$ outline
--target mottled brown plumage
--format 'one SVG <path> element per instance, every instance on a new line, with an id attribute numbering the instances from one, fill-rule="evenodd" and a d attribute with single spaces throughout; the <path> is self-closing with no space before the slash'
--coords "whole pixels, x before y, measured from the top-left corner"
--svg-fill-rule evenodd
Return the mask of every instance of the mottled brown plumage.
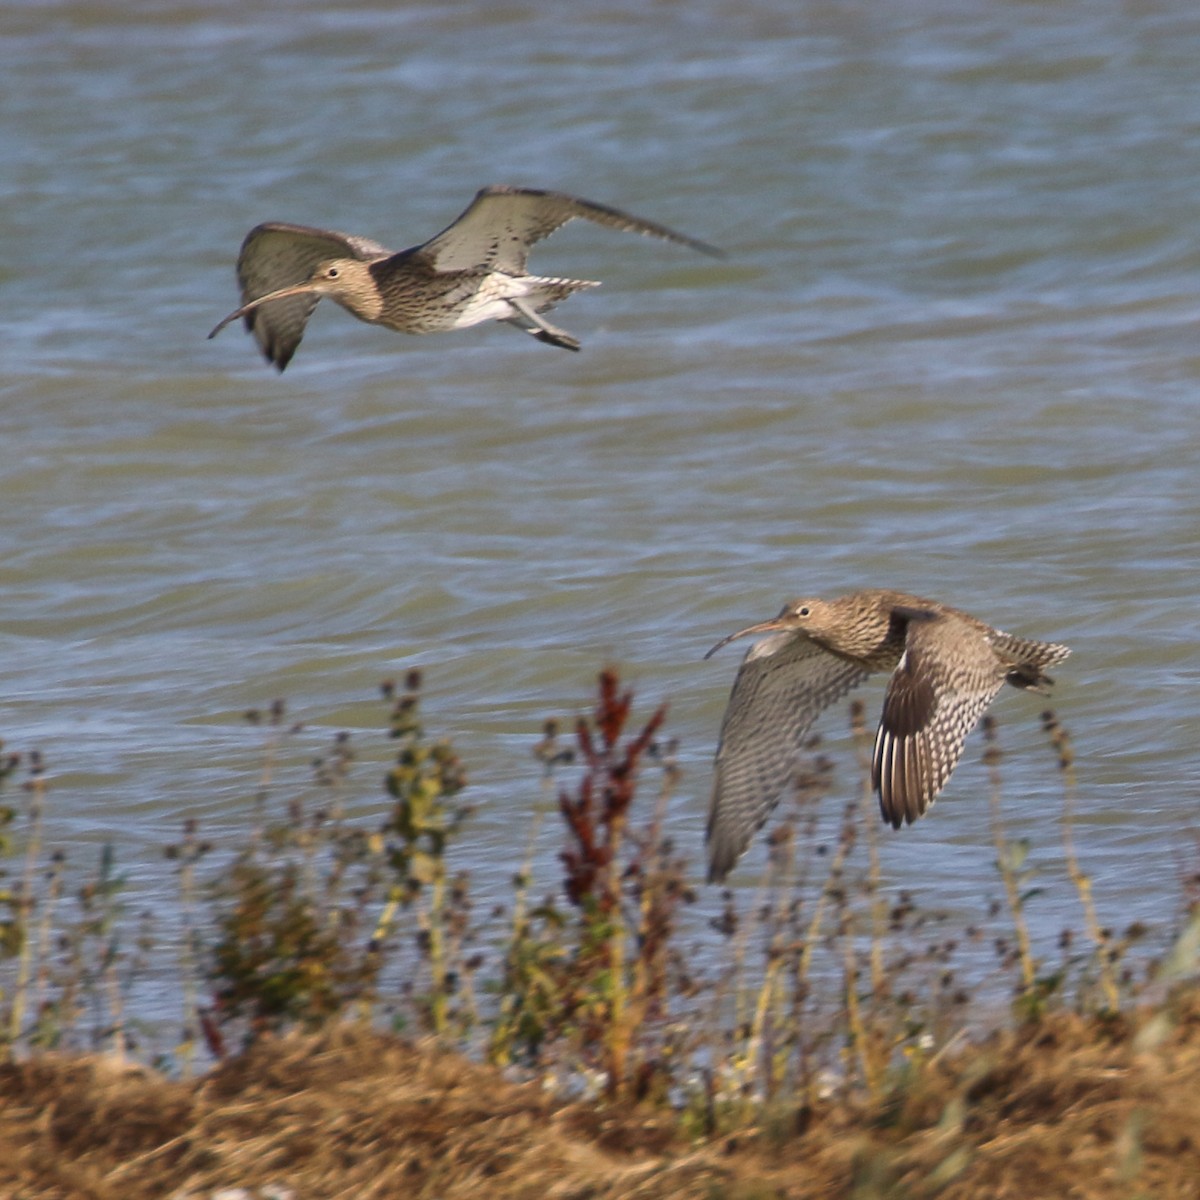
<path id="1" fill-rule="evenodd" d="M 242 243 L 237 269 L 243 304 L 211 330 L 210 339 L 240 315 L 267 358 L 282 372 L 294 354 L 320 296 L 327 295 L 359 319 L 401 332 L 424 334 L 463 328 L 491 319 L 506 322 L 549 344 L 577 351 L 578 339 L 539 316 L 576 291 L 599 285 L 596 281 L 538 277 L 525 271 L 529 248 L 571 220 L 582 218 L 613 229 L 661 238 L 718 257 L 721 253 L 703 242 L 613 208 L 562 193 L 497 186 L 482 189 L 456 221 L 429 241 L 398 253 L 365 238 L 287 223 L 266 223 L 253 228 Z"/>
<path id="2" fill-rule="evenodd" d="M 1068 657 L 1066 646 L 1015 638 L 945 604 L 896 591 L 870 588 L 832 600 L 804 599 L 788 604 L 777 617 L 742 630 L 722 640 L 708 655 L 737 637 L 768 634 L 749 649 L 736 678 L 721 729 L 707 832 L 710 881 L 723 880 L 778 802 L 789 781 L 799 743 L 820 712 L 874 672 L 891 672 L 872 757 L 872 784 L 878 792 L 882 816 L 896 828 L 923 815 L 945 785 L 962 752 L 964 740 L 1005 683 L 1036 692 L 1052 681 L 1043 672 Z"/>

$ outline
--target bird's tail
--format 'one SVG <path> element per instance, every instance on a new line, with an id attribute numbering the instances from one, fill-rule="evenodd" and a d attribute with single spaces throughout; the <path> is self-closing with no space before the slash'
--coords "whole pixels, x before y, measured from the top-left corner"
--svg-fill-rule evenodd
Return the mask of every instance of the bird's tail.
<path id="1" fill-rule="evenodd" d="M 1045 673 L 1047 668 L 1054 667 L 1066 659 L 1070 653 L 1069 647 L 1059 644 L 1042 642 L 1020 638 L 1007 634 L 1002 634 L 993 643 L 1001 656 L 1010 662 L 1006 681 L 1015 686 L 1029 691 L 1041 692 L 1054 681 Z"/>
<path id="2" fill-rule="evenodd" d="M 529 288 L 522 298 L 535 311 L 540 313 L 549 310 L 575 292 L 599 286 L 599 281 L 538 277 L 534 276 L 523 280 Z"/>
<path id="3" fill-rule="evenodd" d="M 521 279 L 522 289 L 519 295 L 508 295 L 507 300 L 513 315 L 502 319 L 545 343 L 574 351 L 580 350 L 580 342 L 575 336 L 552 324 L 540 315 L 550 309 L 573 292 L 590 287 L 599 286 L 598 282 L 554 278 L 526 277 Z"/>

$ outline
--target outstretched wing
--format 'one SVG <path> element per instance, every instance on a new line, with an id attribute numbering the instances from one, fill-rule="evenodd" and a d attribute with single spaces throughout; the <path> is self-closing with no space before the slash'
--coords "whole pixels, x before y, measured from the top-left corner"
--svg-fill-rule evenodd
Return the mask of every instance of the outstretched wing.
<path id="1" fill-rule="evenodd" d="M 319 264 L 331 258 L 354 258 L 366 262 L 389 256 L 392 251 L 368 239 L 300 225 L 273 222 L 258 225 L 246 236 L 239 253 L 237 272 L 243 304 L 275 291 L 301 283 L 308 279 Z M 310 294 L 290 297 L 264 305 L 243 316 L 245 326 L 255 337 L 266 358 L 282 372 L 293 356 L 302 338 L 306 324 L 319 300 L 319 296 Z"/>
<path id="2" fill-rule="evenodd" d="M 872 757 L 872 785 L 878 790 L 882 815 L 896 829 L 923 816 L 947 782 L 962 753 L 966 738 L 1005 682 L 1006 669 L 990 643 L 987 628 L 952 614 L 907 622 L 906 648 L 889 682 Z"/>
<path id="3" fill-rule="evenodd" d="M 617 230 L 656 237 L 683 245 L 712 256 L 722 257 L 722 251 L 664 226 L 607 206 L 559 192 L 496 185 L 480 190 L 468 208 L 448 227 L 418 248 L 437 271 L 492 269 L 515 275 L 525 274 L 529 249 L 574 218 L 586 219 Z"/>
<path id="4" fill-rule="evenodd" d="M 785 631 L 763 639 L 749 649 L 737 674 L 722 724 L 706 837 L 709 856 L 709 881 L 724 880 L 781 797 L 789 781 L 799 744 L 819 714 L 869 675 L 864 667 L 827 651 L 803 635 Z"/>

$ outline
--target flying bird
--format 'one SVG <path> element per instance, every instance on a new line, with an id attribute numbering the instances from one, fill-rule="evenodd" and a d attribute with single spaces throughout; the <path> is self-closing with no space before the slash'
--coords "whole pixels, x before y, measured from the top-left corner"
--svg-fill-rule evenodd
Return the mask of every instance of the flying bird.
<path id="1" fill-rule="evenodd" d="M 803 599 L 787 604 L 777 616 L 726 637 L 709 651 L 706 658 L 737 637 L 764 635 L 746 654 L 738 671 L 721 727 L 707 830 L 710 883 L 724 880 L 782 796 L 791 777 L 799 744 L 819 714 L 874 672 L 891 672 L 872 755 L 871 776 L 884 820 L 897 829 L 923 815 L 942 791 L 961 755 L 966 738 L 1005 683 L 1038 693 L 1053 681 L 1043 673 L 1069 656 L 1067 646 L 1014 637 L 943 603 L 892 590 L 869 588 L 831 600 Z"/>
<path id="2" fill-rule="evenodd" d="M 536 276 L 525 271 L 530 248 L 571 220 L 581 218 L 613 229 L 665 239 L 715 257 L 724 257 L 718 249 L 666 227 L 607 206 L 559 192 L 492 185 L 479 191 L 468 208 L 447 228 L 423 244 L 397 253 L 367 238 L 299 225 L 273 222 L 257 225 L 244 239 L 236 266 L 243 304 L 211 330 L 210 339 L 240 316 L 266 356 L 282 373 L 298 348 L 307 322 L 321 297 L 328 296 L 361 320 L 413 335 L 442 332 L 495 320 L 510 324 L 548 344 L 578 351 L 580 341 L 541 316 L 575 291 L 599 286 L 598 281 Z"/>

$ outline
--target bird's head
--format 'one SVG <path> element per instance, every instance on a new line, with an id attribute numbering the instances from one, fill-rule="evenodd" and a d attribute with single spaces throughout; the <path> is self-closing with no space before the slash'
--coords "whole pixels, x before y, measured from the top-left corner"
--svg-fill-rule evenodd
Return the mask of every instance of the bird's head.
<path id="1" fill-rule="evenodd" d="M 231 313 L 218 324 L 208 336 L 212 338 L 231 322 L 271 302 L 300 295 L 329 296 L 361 319 L 372 321 L 379 317 L 383 304 L 381 294 L 367 263 L 351 258 L 325 260 L 317 265 L 306 280 L 274 291 L 251 300 Z"/>
<path id="2" fill-rule="evenodd" d="M 830 607 L 827 602 L 814 598 L 804 598 L 787 603 L 776 617 L 752 625 L 727 636 L 710 649 L 704 658 L 710 657 L 729 642 L 743 637 L 779 633 L 798 633 L 820 640 L 824 632 L 831 627 Z"/>
<path id="3" fill-rule="evenodd" d="M 361 303 L 377 296 L 378 290 L 367 264 L 355 259 L 344 258 L 327 260 L 317 265 L 305 283 L 297 286 L 297 291 L 306 291 L 320 295 L 326 295 L 346 303 L 350 307 L 349 301 L 357 300 Z M 274 299 L 288 291 L 274 293 Z"/>

